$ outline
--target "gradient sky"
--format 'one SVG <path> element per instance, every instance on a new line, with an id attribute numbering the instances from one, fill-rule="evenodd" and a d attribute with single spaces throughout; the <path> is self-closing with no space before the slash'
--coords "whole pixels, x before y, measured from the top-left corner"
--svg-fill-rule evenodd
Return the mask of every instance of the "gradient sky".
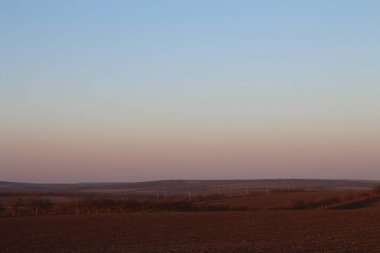
<path id="1" fill-rule="evenodd" d="M 306 178 L 380 179 L 380 1 L 319 0 L 315 1 L 203 1 L 155 1 L 42 1 L 0 0 L 0 180 L 36 182 L 131 181 L 161 179 L 225 179 Z"/>

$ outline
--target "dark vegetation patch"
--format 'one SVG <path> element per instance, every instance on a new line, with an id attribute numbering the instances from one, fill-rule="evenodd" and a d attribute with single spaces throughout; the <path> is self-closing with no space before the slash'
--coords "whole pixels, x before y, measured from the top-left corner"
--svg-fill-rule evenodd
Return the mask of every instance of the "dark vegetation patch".
<path id="1" fill-rule="evenodd" d="M 9 198 L 4 201 L 4 204 L 0 205 L 0 210 L 3 216 L 37 215 L 66 214 L 88 214 L 111 213 L 141 212 L 148 211 L 173 211 L 188 212 L 211 211 L 239 211 L 247 210 L 244 208 L 239 208 L 222 205 L 202 205 L 194 201 L 180 200 L 160 200 L 156 201 L 150 200 L 141 200 L 135 199 L 117 200 L 113 198 L 101 197 L 89 197 L 73 199 L 62 202 L 54 202 L 46 198 L 36 196 L 34 197 L 27 197 Z"/>
<path id="2" fill-rule="evenodd" d="M 345 204 L 336 207 L 333 209 L 344 210 L 358 209 L 371 207 L 375 205 L 380 202 L 380 197 L 372 197 L 374 198 L 369 198 Z"/>

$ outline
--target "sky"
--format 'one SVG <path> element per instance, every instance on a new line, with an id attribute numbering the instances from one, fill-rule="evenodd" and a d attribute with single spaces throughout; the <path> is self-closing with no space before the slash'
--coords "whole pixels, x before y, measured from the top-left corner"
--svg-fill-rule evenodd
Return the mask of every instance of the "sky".
<path id="1" fill-rule="evenodd" d="M 107 181 L 139 181 L 165 179 L 252 179 L 275 178 L 380 179 L 380 1 L 327 0 L 309 1 L 282 0 L 254 1 L 197 0 L 81 1 L 39 1 L 0 0 L 0 180 L 49 183 Z"/>

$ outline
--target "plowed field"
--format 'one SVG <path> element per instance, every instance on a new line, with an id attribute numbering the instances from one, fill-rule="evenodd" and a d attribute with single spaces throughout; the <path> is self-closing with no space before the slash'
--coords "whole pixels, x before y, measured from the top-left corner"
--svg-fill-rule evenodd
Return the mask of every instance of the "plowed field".
<path id="1" fill-rule="evenodd" d="M 380 252 L 380 209 L 377 204 L 370 207 L 346 210 L 336 210 L 272 211 L 222 212 L 158 212 L 119 214 L 81 215 L 70 215 L 15 217 L 0 217 L 0 251 L 4 253 L 14 253 L 33 252 L 37 253 L 52 252 L 72 253 L 87 252 Z"/>

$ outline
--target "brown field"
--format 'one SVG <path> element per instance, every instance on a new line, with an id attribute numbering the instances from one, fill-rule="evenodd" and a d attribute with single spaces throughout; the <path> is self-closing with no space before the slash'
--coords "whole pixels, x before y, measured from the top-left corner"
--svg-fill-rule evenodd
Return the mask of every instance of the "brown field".
<path id="1" fill-rule="evenodd" d="M 234 208 L 241 209 L 245 208 L 248 210 L 270 210 L 293 209 L 294 205 L 300 201 L 311 202 L 311 201 L 318 202 L 322 202 L 326 200 L 332 199 L 336 201 L 335 205 L 339 205 L 360 199 L 362 194 L 367 194 L 363 191 L 331 191 L 325 190 L 323 191 L 314 191 L 306 192 L 302 191 L 298 192 L 280 192 L 267 195 L 249 196 L 244 196 L 244 195 L 231 198 L 225 198 L 207 201 L 205 201 L 206 204 L 215 205 L 225 205 Z M 330 204 L 334 206 L 334 203 Z"/>
<path id="2" fill-rule="evenodd" d="M 267 194 L 204 196 L 195 196 L 190 200 L 179 200 L 175 197 L 170 197 L 166 200 L 121 198 L 117 195 L 85 196 L 78 198 L 71 195 L 64 196 L 46 195 L 36 196 L 28 194 L 24 195 L 10 195 L 0 198 L 0 202 L 3 206 L 0 222 L 0 253 L 45 253 L 49 252 L 72 253 L 103 252 L 107 253 L 136 252 L 189 252 L 314 252 L 380 252 L 380 187 L 371 190 L 327 190 L 305 191 L 280 191 Z M 13 213 L 11 203 L 17 203 L 21 201 Z"/>
<path id="3" fill-rule="evenodd" d="M 47 252 L 194 252 L 380 252 L 380 206 L 378 202 L 371 205 L 354 209 L 337 210 L 269 211 L 211 212 L 139 212 L 122 214 L 56 215 L 9 217 L 0 217 L 0 248 L 2 253 L 15 252 L 19 253 L 28 252 L 42 253 Z"/>

